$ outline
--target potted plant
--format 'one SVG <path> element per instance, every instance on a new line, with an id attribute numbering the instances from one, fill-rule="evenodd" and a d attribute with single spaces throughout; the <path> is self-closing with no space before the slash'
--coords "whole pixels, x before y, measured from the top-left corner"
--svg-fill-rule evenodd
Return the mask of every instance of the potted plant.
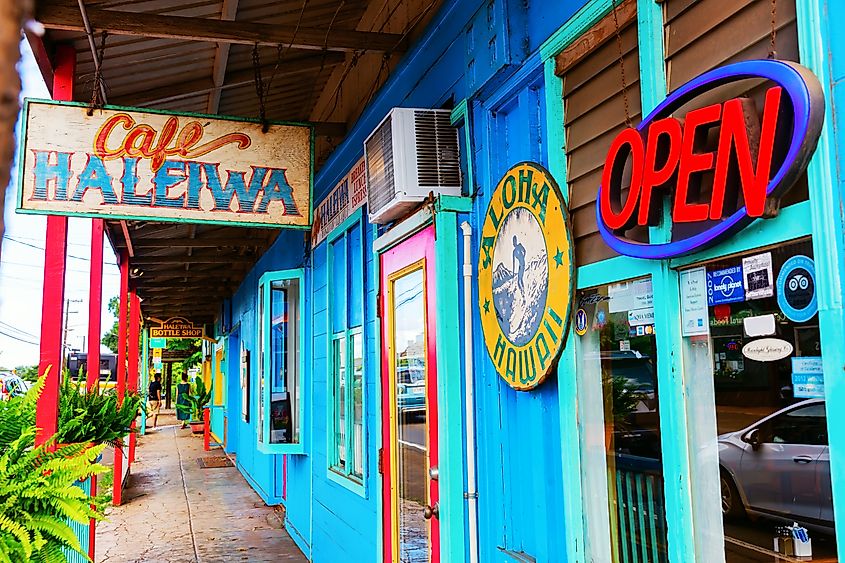
<path id="1" fill-rule="evenodd" d="M 196 376 L 194 380 L 194 392 L 186 394 L 186 404 L 177 404 L 177 409 L 184 413 L 188 413 L 191 418 L 189 422 L 193 434 L 198 434 L 203 433 L 205 424 L 204 420 L 203 411 L 207 408 L 211 398 L 211 386 L 207 389 L 204 382 L 200 376 Z"/>
<path id="2" fill-rule="evenodd" d="M 98 521 L 103 519 L 104 498 L 87 495 L 76 483 L 94 475 L 107 473 L 109 469 L 96 463 L 105 445 L 92 446 L 87 442 L 57 446 L 55 438 L 39 446 L 35 446 L 35 414 L 38 397 L 45 384 L 43 376 L 24 396 L 16 396 L 0 403 L 0 521 L 5 522 L 0 528 L 0 560 L 16 562 L 26 561 L 43 563 L 66 560 L 71 551 L 81 557 L 86 557 L 87 546 L 82 546 L 70 523 L 87 525 L 92 518 Z"/>
<path id="3" fill-rule="evenodd" d="M 74 383 L 70 377 L 65 377 L 61 385 L 59 399 L 59 417 L 56 438 L 57 443 L 64 444 L 76 443 L 103 444 L 114 446 L 122 446 L 124 437 L 135 431 L 132 425 L 138 414 L 143 399 L 138 393 L 126 391 L 122 400 L 118 402 L 118 396 L 114 389 L 101 391 L 99 385 L 90 390 L 86 389 L 84 380 Z"/>

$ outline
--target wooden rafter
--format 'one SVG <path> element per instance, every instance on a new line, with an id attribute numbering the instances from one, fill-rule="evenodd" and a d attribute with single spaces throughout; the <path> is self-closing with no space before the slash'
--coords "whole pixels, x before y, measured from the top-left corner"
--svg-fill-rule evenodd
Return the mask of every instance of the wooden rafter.
<path id="1" fill-rule="evenodd" d="M 257 257 L 249 255 L 243 257 L 236 255 L 228 255 L 226 256 L 215 256 L 211 257 L 203 256 L 195 256 L 191 257 L 179 256 L 153 256 L 137 257 L 133 260 L 133 264 L 139 266 L 159 264 L 168 265 L 220 264 L 233 265 L 237 263 L 253 263 Z"/>
<path id="2" fill-rule="evenodd" d="M 217 44 L 212 69 L 212 80 L 214 87 L 209 93 L 207 105 L 207 113 L 214 114 L 218 113 L 221 93 L 221 89 L 224 83 L 230 48 L 230 44 L 221 42 Z M 221 15 L 221 21 L 235 21 L 238 9 L 238 0 L 223 0 Z"/>
<path id="3" fill-rule="evenodd" d="M 239 87 L 253 83 L 255 78 L 254 69 L 246 69 L 228 73 L 219 85 L 214 80 L 198 81 L 190 81 L 178 84 L 138 91 L 125 96 L 116 96 L 110 99 L 113 104 L 118 105 L 132 104 L 136 106 L 143 107 L 191 97 L 198 95 Z M 343 53 L 327 53 L 324 62 L 322 56 L 302 56 L 292 57 L 280 63 L 277 72 L 278 76 L 294 75 L 302 73 L 315 71 L 323 65 L 327 66 L 339 64 L 345 60 Z M 265 66 L 263 71 L 271 72 L 276 66 Z"/>
<path id="4" fill-rule="evenodd" d="M 87 12 L 92 27 L 98 31 L 106 31 L 111 34 L 247 45 L 288 45 L 294 49 L 342 51 L 340 52 L 363 51 L 390 52 L 404 51 L 407 47 L 407 38 L 398 34 L 334 29 L 327 39 L 325 29 L 281 24 L 266 24 L 251 22 L 224 21 L 205 18 L 166 15 L 87 8 Z M 48 29 L 84 32 L 84 24 L 79 10 L 75 3 L 70 3 L 65 0 L 37 2 L 36 18 Z"/>

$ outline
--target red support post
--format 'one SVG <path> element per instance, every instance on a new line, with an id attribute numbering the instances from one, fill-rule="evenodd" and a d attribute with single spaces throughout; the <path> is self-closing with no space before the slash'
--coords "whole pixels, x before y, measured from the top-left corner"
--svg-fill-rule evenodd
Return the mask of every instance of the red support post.
<path id="1" fill-rule="evenodd" d="M 126 389 L 127 345 L 128 301 L 128 257 L 125 252 L 120 254 L 120 287 L 118 325 L 118 349 L 116 390 L 119 404 L 122 401 Z M 118 506 L 122 503 L 123 471 L 123 446 L 117 446 L 114 451 L 115 458 L 113 468 L 114 473 L 113 486 L 113 505 Z"/>
<path id="2" fill-rule="evenodd" d="M 103 275 L 104 219 L 92 219 L 92 226 L 90 262 L 88 343 L 87 368 L 87 380 L 86 385 L 89 392 L 93 391 L 99 383 L 101 334 L 102 283 Z M 90 524 L 88 552 L 89 557 L 94 561 L 95 555 L 96 520 L 91 519 Z M 92 475 L 91 480 L 91 495 L 95 496 L 97 492 L 97 475 Z"/>
<path id="3" fill-rule="evenodd" d="M 206 407 L 203 410 L 203 425 L 204 451 L 210 451 L 210 409 Z"/>
<path id="4" fill-rule="evenodd" d="M 87 373 L 87 387 L 89 391 L 95 388 L 99 381 L 100 361 L 101 331 L 102 287 L 103 274 L 104 220 L 100 219 L 92 219 L 92 226 L 90 262 L 89 303 Z"/>
<path id="5" fill-rule="evenodd" d="M 140 346 L 139 348 L 141 315 L 140 310 L 140 300 L 134 287 L 130 291 L 129 339 L 128 346 L 128 388 L 131 393 L 138 392 L 139 378 Z M 135 458 L 136 435 L 133 431 L 129 437 L 129 450 L 128 461 L 130 468 Z M 132 428 L 135 429 L 135 421 L 132 421 Z"/>
<path id="6" fill-rule="evenodd" d="M 49 373 L 37 405 L 36 420 L 37 433 L 35 442 L 38 446 L 49 440 L 57 431 L 60 380 L 63 352 L 62 348 L 63 342 L 62 326 L 63 320 L 68 220 L 66 216 L 47 216 L 46 237 L 39 366 L 39 374 L 43 375 L 49 369 Z M 73 97 L 73 89 L 76 61 L 76 51 L 71 45 L 60 45 L 56 51 L 53 90 L 54 100 L 71 101 Z"/>

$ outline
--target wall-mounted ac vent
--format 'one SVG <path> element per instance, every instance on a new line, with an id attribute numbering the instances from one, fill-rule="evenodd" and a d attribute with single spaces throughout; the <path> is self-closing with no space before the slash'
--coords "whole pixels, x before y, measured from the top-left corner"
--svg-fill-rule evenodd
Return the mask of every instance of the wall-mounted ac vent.
<path id="1" fill-rule="evenodd" d="M 430 193 L 461 196 L 461 176 L 459 147 L 457 130 L 450 123 L 450 110 L 394 108 L 364 142 L 368 189 L 369 220 L 374 223 L 384 224 L 399 218 L 425 199 Z"/>

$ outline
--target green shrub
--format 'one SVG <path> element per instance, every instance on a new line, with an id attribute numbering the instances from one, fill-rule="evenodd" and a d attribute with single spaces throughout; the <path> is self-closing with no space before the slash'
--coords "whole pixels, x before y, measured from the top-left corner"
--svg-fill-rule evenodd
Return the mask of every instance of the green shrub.
<path id="1" fill-rule="evenodd" d="M 86 555 L 68 522 L 70 520 L 85 524 L 92 518 L 103 520 L 103 501 L 91 497 L 74 484 L 78 480 L 110 471 L 95 461 L 105 446 L 91 447 L 87 444 L 73 444 L 55 447 L 55 439 L 41 446 L 35 447 L 35 414 L 37 399 L 44 384 L 43 376 L 26 395 L 0 403 L 0 563 L 50 562 L 65 561 L 64 547 Z"/>
<path id="2" fill-rule="evenodd" d="M 118 398 L 114 389 L 101 392 L 98 385 L 90 391 L 86 391 L 84 379 L 74 384 L 70 377 L 65 377 L 61 385 L 58 430 L 56 436 L 57 443 L 87 443 L 121 445 L 122 439 L 132 431 L 131 426 L 138 414 L 143 400 L 138 393 L 126 392 L 122 401 L 118 405 Z"/>

